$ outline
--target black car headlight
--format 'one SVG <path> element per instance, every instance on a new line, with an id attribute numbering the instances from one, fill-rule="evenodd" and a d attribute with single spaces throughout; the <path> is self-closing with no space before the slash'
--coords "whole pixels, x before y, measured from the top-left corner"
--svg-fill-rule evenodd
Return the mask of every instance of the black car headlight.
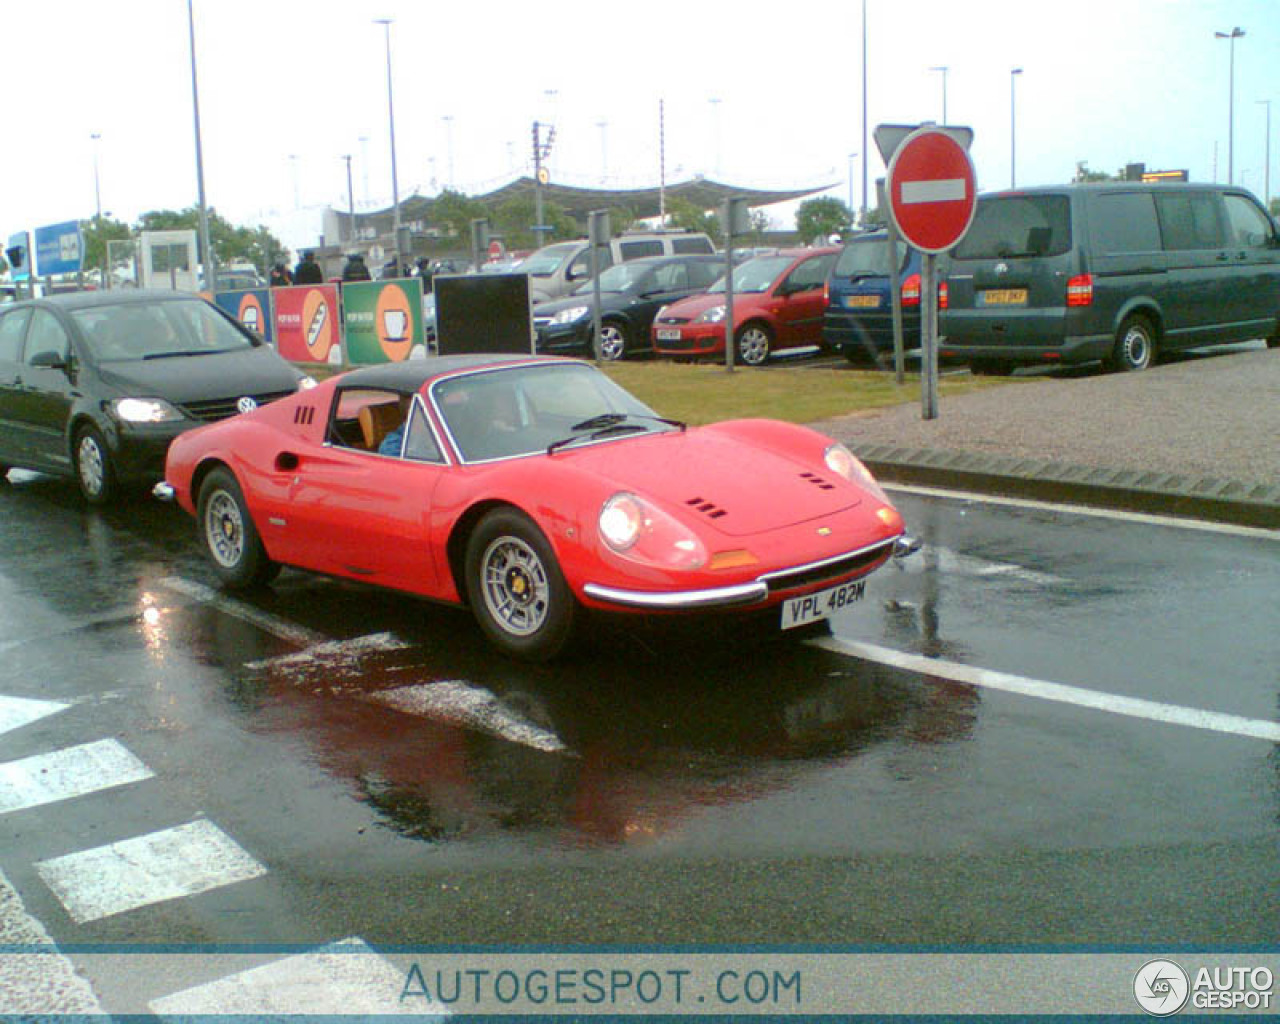
<path id="1" fill-rule="evenodd" d="M 123 422 L 140 424 L 147 423 L 160 423 L 180 421 L 185 418 L 179 410 L 167 401 L 156 398 L 125 398 L 114 400 L 111 404 L 111 408 L 116 418 Z"/>

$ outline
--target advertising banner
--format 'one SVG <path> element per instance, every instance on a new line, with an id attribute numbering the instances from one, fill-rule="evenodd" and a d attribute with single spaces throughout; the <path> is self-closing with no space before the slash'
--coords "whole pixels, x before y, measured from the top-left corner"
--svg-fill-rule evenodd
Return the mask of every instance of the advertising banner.
<path id="1" fill-rule="evenodd" d="M 357 365 L 403 361 L 410 358 L 423 358 L 426 354 L 421 285 L 415 278 L 343 284 L 345 353 L 348 362 Z"/>
<path id="2" fill-rule="evenodd" d="M 38 228 L 35 233 L 36 249 L 36 269 L 39 276 L 80 272 L 82 265 L 83 245 L 78 221 L 72 221 Z"/>
<path id="3" fill-rule="evenodd" d="M 271 296 L 276 347 L 281 357 L 293 362 L 342 364 L 342 350 L 340 345 L 337 285 L 305 285 L 273 289 Z"/>
<path id="4" fill-rule="evenodd" d="M 218 306 L 238 319 L 243 325 L 259 334 L 266 340 L 274 344 L 275 340 L 274 322 L 270 315 L 270 303 L 269 288 L 217 292 L 213 299 Z"/>

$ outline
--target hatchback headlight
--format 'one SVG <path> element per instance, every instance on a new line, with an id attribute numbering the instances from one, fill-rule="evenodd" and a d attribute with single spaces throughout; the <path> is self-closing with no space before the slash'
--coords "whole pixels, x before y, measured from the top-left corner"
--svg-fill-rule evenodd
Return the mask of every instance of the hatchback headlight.
<path id="1" fill-rule="evenodd" d="M 670 569 L 698 569 L 707 563 L 707 552 L 702 542 L 690 529 L 662 510 L 634 494 L 621 492 L 610 498 L 601 509 L 598 526 L 601 537 L 609 548 L 621 556 L 649 565 Z"/>
<path id="2" fill-rule="evenodd" d="M 694 320 L 695 323 L 718 323 L 724 320 L 726 313 L 726 309 L 725 305 L 717 305 L 707 309 L 697 316 Z"/>
<path id="3" fill-rule="evenodd" d="M 112 404 L 112 409 L 118 419 L 130 423 L 158 423 L 180 421 L 185 417 L 171 404 L 161 399 L 153 398 L 141 399 L 135 398 L 116 399 Z"/>
<path id="4" fill-rule="evenodd" d="M 552 325 L 561 325 L 575 322 L 584 318 L 590 313 L 590 307 L 584 305 L 571 307 L 560 311 L 552 316 L 551 321 Z"/>

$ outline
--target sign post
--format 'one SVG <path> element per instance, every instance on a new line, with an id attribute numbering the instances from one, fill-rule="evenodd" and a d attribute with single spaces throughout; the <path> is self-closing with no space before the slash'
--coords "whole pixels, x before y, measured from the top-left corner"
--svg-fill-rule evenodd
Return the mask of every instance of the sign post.
<path id="1" fill-rule="evenodd" d="M 903 238 L 924 254 L 921 277 L 922 361 L 922 418 L 937 419 L 938 356 L 937 351 L 937 255 L 955 246 L 969 229 L 976 207 L 976 174 L 966 146 L 972 132 L 940 129 L 932 125 L 923 125 L 903 138 L 889 162 L 886 185 L 892 222 Z"/>
<path id="2" fill-rule="evenodd" d="M 590 211 L 588 217 L 588 237 L 590 249 L 590 271 L 592 279 L 593 306 L 592 311 L 593 326 L 592 331 L 593 342 L 592 347 L 595 360 L 599 364 L 602 359 L 601 349 L 602 345 L 602 300 L 600 282 L 600 250 L 608 247 L 611 234 L 611 223 L 608 211 Z"/>

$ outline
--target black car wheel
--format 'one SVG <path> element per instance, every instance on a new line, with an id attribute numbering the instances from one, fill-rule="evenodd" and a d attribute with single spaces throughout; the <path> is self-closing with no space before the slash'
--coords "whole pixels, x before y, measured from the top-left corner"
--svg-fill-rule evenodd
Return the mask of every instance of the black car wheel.
<path id="1" fill-rule="evenodd" d="M 233 475 L 226 469 L 214 469 L 200 486 L 197 508 L 197 523 L 201 541 L 220 580 L 229 587 L 243 589 L 266 583 L 278 572 L 278 566 L 269 559 L 248 510 L 241 490 Z"/>
<path id="2" fill-rule="evenodd" d="M 1156 349 L 1155 332 L 1149 320 L 1144 316 L 1134 315 L 1125 319 L 1119 328 L 1111 360 L 1111 366 L 1115 369 L 1123 371 L 1137 371 L 1147 369 L 1154 360 Z"/>
<path id="3" fill-rule="evenodd" d="M 85 426 L 76 433 L 74 444 L 74 462 L 77 482 L 83 497 L 88 503 L 99 506 L 107 504 L 117 496 L 119 489 L 116 474 L 107 445 L 99 431 L 91 426 Z"/>
<path id="4" fill-rule="evenodd" d="M 558 654 L 572 637 L 577 609 L 576 602 L 560 570 L 548 541 L 532 521 L 515 509 L 501 508 L 486 514 L 468 540 L 465 564 L 465 584 L 472 611 L 484 632 L 503 652 L 528 661 L 546 661 Z"/>
<path id="5" fill-rule="evenodd" d="M 769 357 L 772 343 L 772 333 L 766 325 L 759 323 L 747 323 L 736 333 L 736 342 L 739 358 L 744 365 L 757 366 L 764 364 Z"/>
<path id="6" fill-rule="evenodd" d="M 618 361 L 627 355 L 629 339 L 626 325 L 619 321 L 613 320 L 605 320 L 601 325 L 599 344 L 599 358 L 604 361 Z"/>

